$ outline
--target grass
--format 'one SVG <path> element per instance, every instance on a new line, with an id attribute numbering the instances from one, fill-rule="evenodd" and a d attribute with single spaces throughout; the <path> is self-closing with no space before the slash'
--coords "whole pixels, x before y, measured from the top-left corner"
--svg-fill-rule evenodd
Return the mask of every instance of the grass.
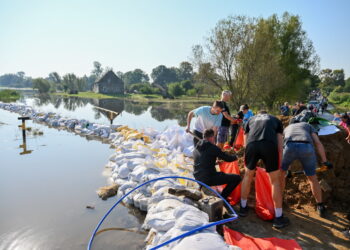
<path id="1" fill-rule="evenodd" d="M 109 98 L 124 99 L 139 101 L 150 102 L 197 102 L 203 102 L 207 101 L 211 103 L 216 98 L 202 96 L 198 98 L 197 97 L 183 96 L 178 98 L 172 99 L 164 99 L 161 95 L 151 94 L 125 94 L 113 95 L 103 94 L 91 92 L 81 92 L 77 94 L 59 93 L 53 93 L 54 95 L 58 95 L 68 97 L 92 98 L 97 99 L 105 99 Z"/>
<path id="2" fill-rule="evenodd" d="M 10 102 L 18 100 L 20 97 L 20 96 L 19 92 L 18 92 L 14 90 L 4 89 L 6 90 L 0 90 L 0 101 L 6 102 Z"/>

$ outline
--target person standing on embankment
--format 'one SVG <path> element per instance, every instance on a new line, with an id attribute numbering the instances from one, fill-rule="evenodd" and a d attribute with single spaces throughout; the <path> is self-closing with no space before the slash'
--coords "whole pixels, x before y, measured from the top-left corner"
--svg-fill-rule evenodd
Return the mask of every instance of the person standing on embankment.
<path id="1" fill-rule="evenodd" d="M 222 111 L 222 116 L 223 114 L 221 125 L 219 128 L 217 138 L 217 145 L 221 150 L 223 147 L 225 142 L 226 143 L 228 139 L 230 125 L 236 121 L 237 120 L 231 117 L 229 108 L 227 105 L 227 103 L 230 99 L 232 95 L 232 92 L 228 90 L 224 90 L 222 93 L 221 98 L 221 103 L 222 101 L 224 107 Z"/>
<path id="2" fill-rule="evenodd" d="M 194 131 L 193 131 L 195 135 L 194 140 L 194 145 L 195 147 L 199 140 L 195 137 L 197 137 L 203 139 L 203 134 L 204 130 L 209 129 L 213 129 L 215 134 L 215 138 L 216 138 L 218 130 L 218 129 L 221 125 L 223 115 L 222 114 L 224 107 L 223 103 L 220 101 L 215 101 L 211 107 L 209 106 L 203 106 L 193 110 L 188 113 L 187 120 L 187 125 L 186 132 L 190 132 L 190 127 L 192 119 L 195 115 L 197 119 L 194 126 Z"/>
<path id="3" fill-rule="evenodd" d="M 279 165 L 279 161 L 282 157 L 283 145 L 283 126 L 281 121 L 272 115 L 268 115 L 265 111 L 260 111 L 258 115 L 251 118 L 245 126 L 245 173 L 242 183 L 240 208 L 238 214 L 243 217 L 248 215 L 248 210 L 247 201 L 250 191 L 251 185 L 255 172 L 257 163 L 260 158 L 263 161 L 267 172 L 269 176 L 272 188 L 272 195 L 275 211 L 275 218 L 273 221 L 273 227 L 278 228 L 283 228 L 289 224 L 289 219 L 283 216 L 282 205 L 282 192 Z"/>
<path id="4" fill-rule="evenodd" d="M 327 161 L 324 148 L 318 137 L 316 130 L 309 124 L 305 122 L 299 122 L 295 119 L 294 122 L 284 129 L 284 145 L 282 165 L 281 173 L 282 193 L 285 187 L 285 180 L 286 172 L 291 164 L 295 160 L 299 160 L 303 167 L 305 175 L 307 176 L 311 189 L 317 204 L 317 210 L 320 217 L 324 217 L 326 210 L 322 200 L 322 193 L 320 185 L 317 179 L 316 172 L 317 158 L 316 160 L 315 147 L 324 165 L 330 168 L 333 166 Z"/>

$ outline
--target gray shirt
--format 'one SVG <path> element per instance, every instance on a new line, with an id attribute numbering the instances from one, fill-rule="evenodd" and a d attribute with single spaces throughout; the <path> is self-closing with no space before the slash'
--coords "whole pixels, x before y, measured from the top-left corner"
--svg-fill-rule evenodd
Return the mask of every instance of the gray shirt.
<path id="1" fill-rule="evenodd" d="M 284 130 L 284 141 L 285 143 L 290 142 L 302 142 L 313 143 L 312 134 L 312 133 L 316 133 L 317 135 L 317 131 L 309 124 L 305 122 L 301 122 L 299 123 L 291 124 L 286 128 Z"/>

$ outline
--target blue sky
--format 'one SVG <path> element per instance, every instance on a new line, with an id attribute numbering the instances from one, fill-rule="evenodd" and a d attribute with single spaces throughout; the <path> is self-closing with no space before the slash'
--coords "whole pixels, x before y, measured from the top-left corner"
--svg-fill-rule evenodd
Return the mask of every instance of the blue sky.
<path id="1" fill-rule="evenodd" d="M 350 74 L 350 1 L 342 0 L 240 0 L 132 0 L 0 0 L 0 74 L 22 71 L 33 77 L 46 76 L 54 70 L 62 74 L 73 72 L 78 75 L 89 74 L 92 69 L 92 62 L 96 60 L 116 71 L 125 72 L 139 67 L 149 73 L 153 68 L 161 64 L 168 66 L 176 66 L 182 61 L 189 59 L 192 45 L 204 42 L 204 38 L 219 20 L 231 15 L 246 15 L 254 17 L 267 17 L 275 13 L 281 14 L 286 11 L 300 16 L 303 22 L 303 27 L 314 44 L 316 50 L 321 59 L 321 68 L 343 68 L 348 78 Z"/>

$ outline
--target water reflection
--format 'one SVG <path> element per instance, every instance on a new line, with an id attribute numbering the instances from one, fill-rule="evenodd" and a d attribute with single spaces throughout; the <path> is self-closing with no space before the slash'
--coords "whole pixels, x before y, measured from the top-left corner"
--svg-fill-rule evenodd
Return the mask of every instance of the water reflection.
<path id="1" fill-rule="evenodd" d="M 121 99 L 97 99 L 73 97 L 64 97 L 52 95 L 44 95 L 35 99 L 35 105 L 40 107 L 50 104 L 54 106 L 55 109 L 63 108 L 70 111 L 74 111 L 79 108 L 85 107 L 89 104 L 98 107 L 93 109 L 96 121 L 102 117 L 107 118 L 112 123 L 116 117 L 124 112 L 138 116 L 142 115 L 149 111 L 152 118 L 160 122 L 167 120 L 176 120 L 180 126 L 186 126 L 186 121 L 187 113 L 191 110 L 199 106 L 211 104 L 204 102 L 171 102 L 167 103 L 157 102 L 141 102 L 133 100 Z M 109 113 L 108 110 L 114 111 Z"/>

